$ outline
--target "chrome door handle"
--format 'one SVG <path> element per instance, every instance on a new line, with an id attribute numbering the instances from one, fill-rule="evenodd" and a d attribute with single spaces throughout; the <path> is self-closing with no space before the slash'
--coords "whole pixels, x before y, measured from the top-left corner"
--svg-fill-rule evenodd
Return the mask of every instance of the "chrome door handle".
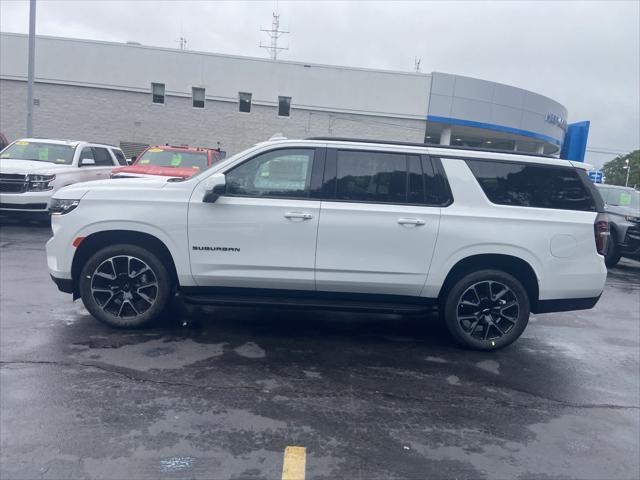
<path id="1" fill-rule="evenodd" d="M 420 219 L 414 218 L 400 218 L 397 220 L 398 224 L 405 225 L 414 225 L 418 226 L 426 224 L 425 223 L 425 221 Z"/>
<path id="2" fill-rule="evenodd" d="M 285 219 L 286 218 L 295 218 L 307 220 L 312 218 L 312 214 L 304 212 L 288 212 L 284 214 Z"/>

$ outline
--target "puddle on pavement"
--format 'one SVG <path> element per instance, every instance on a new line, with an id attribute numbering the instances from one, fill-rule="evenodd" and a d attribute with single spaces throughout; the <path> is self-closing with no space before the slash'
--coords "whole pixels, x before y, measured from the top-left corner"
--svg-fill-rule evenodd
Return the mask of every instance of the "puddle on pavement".
<path id="1" fill-rule="evenodd" d="M 222 355 L 224 351 L 224 343 L 214 344 L 202 344 L 189 339 L 173 341 L 165 341 L 156 339 L 140 343 L 113 348 L 95 348 L 77 353 L 74 357 L 121 367 L 144 371 L 155 369 L 178 369 L 197 362 Z"/>

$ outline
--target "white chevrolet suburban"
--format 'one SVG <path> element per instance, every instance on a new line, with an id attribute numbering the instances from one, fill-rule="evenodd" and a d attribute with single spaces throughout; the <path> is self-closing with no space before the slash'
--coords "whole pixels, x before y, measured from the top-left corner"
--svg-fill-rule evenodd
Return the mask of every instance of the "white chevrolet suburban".
<path id="1" fill-rule="evenodd" d="M 122 151 L 114 146 L 78 141 L 27 138 L 15 141 L 0 152 L 0 211 L 40 213 L 47 213 L 49 200 L 54 192 L 61 187 L 80 182 L 109 178 L 113 168 L 127 163 Z"/>
<path id="2" fill-rule="evenodd" d="M 130 328 L 150 325 L 178 293 L 187 303 L 272 306 L 402 312 L 423 312 L 437 305 L 455 339 L 467 347 L 484 350 L 502 348 L 517 339 L 526 327 L 530 313 L 593 308 L 603 291 L 607 272 L 604 262 L 608 225 L 601 198 L 587 178 L 585 170 L 567 161 L 548 157 L 393 142 L 322 138 L 302 140 L 278 140 L 259 144 L 187 179 L 126 179 L 73 185 L 56 192 L 51 204 L 53 236 L 46 245 L 50 274 L 60 289 L 82 299 L 89 313 L 110 326 Z"/>

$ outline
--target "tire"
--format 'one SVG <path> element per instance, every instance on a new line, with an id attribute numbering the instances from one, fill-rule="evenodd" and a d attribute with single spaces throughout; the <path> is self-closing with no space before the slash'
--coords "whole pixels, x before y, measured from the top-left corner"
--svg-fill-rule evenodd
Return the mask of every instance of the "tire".
<path id="1" fill-rule="evenodd" d="M 79 280 L 79 289 L 82 300 L 88 311 L 98 320 L 112 327 L 119 328 L 140 328 L 149 326 L 164 312 L 172 297 L 173 287 L 171 277 L 164 265 L 156 255 L 139 246 L 126 244 L 120 244 L 103 248 L 90 257 L 82 268 Z"/>
<path id="2" fill-rule="evenodd" d="M 610 234 L 609 244 L 605 258 L 605 264 L 607 268 L 612 268 L 616 266 L 619 262 L 621 258 L 621 254 L 617 243 L 617 239 L 614 231 L 612 230 Z"/>
<path id="3" fill-rule="evenodd" d="M 526 290 L 516 278 L 505 272 L 487 269 L 466 274 L 454 283 L 446 295 L 443 308 L 445 324 L 456 341 L 463 346 L 471 349 L 489 351 L 505 347 L 518 339 L 527 326 L 530 312 L 530 301 Z"/>

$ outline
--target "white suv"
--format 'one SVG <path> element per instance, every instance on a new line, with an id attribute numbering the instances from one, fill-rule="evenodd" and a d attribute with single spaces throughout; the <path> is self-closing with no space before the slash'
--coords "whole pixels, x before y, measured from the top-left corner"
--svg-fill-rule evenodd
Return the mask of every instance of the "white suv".
<path id="1" fill-rule="evenodd" d="M 602 292 L 607 273 L 604 263 L 608 225 L 602 202 L 583 169 L 567 161 L 544 157 L 399 143 L 317 138 L 264 142 L 238 154 L 189 179 L 126 179 L 71 186 L 56 192 L 52 204 L 53 236 L 47 244 L 48 267 L 60 290 L 81 298 L 91 314 L 113 327 L 145 327 L 163 312 L 177 292 L 189 303 L 229 304 L 403 312 L 423 312 L 437 304 L 454 338 L 470 348 L 490 350 L 506 346 L 522 335 L 531 313 L 593 308 Z"/>
<path id="2" fill-rule="evenodd" d="M 80 182 L 92 180 L 108 179 L 114 167 L 126 164 L 125 156 L 119 148 L 113 146 L 79 141 L 26 138 L 15 141 L 0 152 L 0 211 L 47 213 L 49 200 L 54 192 L 61 187 Z"/>

